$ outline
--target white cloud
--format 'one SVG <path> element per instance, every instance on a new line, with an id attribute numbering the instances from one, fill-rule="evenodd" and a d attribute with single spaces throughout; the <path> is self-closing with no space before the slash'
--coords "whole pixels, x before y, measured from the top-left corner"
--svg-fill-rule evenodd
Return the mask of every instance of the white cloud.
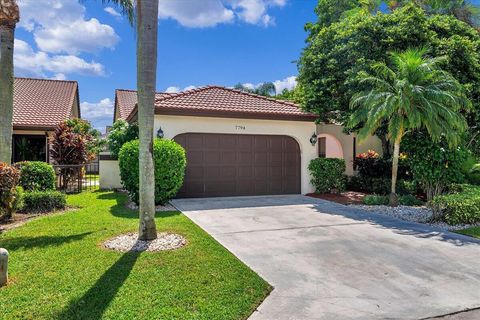
<path id="1" fill-rule="evenodd" d="M 168 87 L 165 91 L 167 93 L 177 93 L 185 91 L 190 90 L 197 88 L 196 86 L 191 85 L 181 89 L 181 88 L 176 86 L 172 86 Z"/>
<path id="2" fill-rule="evenodd" d="M 114 102 L 110 98 L 106 98 L 96 102 L 92 103 L 88 102 L 82 102 L 80 106 L 81 108 L 81 114 L 82 118 L 87 120 L 91 122 L 92 126 L 98 129 L 102 132 L 105 132 L 105 127 L 111 125 L 113 120 Z"/>
<path id="3" fill-rule="evenodd" d="M 108 7 L 104 8 L 104 11 L 115 17 L 119 18 L 122 17 L 121 13 L 118 12 L 115 8 L 111 7 Z"/>
<path id="4" fill-rule="evenodd" d="M 159 0 L 159 18 L 164 19 L 170 18 L 176 20 L 182 25 L 188 27 L 211 27 L 221 23 L 233 22 L 235 16 L 233 11 L 225 7 L 220 0 L 185 1 L 171 0 Z"/>
<path id="5" fill-rule="evenodd" d="M 200 1 L 194 0 L 159 0 L 159 19 L 173 19 L 177 21 L 182 25 L 188 27 L 212 27 L 222 23 L 229 23 L 233 22 L 237 19 L 250 24 L 257 24 L 266 26 L 275 25 L 275 18 L 268 14 L 268 9 L 272 7 L 281 7 L 285 6 L 287 0 L 204 0 Z"/>
<path id="6" fill-rule="evenodd" d="M 85 14 L 86 8 L 76 0 L 24 0 L 19 2 L 21 13 L 21 19 L 19 26 L 33 33 L 35 41 L 39 49 L 45 52 L 56 53 L 60 53 L 77 54 L 81 52 L 95 52 L 103 48 L 113 48 L 120 39 L 112 27 L 101 23 L 96 18 L 86 19 Z"/>
<path id="7" fill-rule="evenodd" d="M 296 78 L 296 76 L 291 76 L 281 80 L 277 80 L 272 83 L 274 84 L 276 89 L 276 93 L 279 94 L 285 89 L 291 90 L 296 87 L 297 83 Z"/>
<path id="8" fill-rule="evenodd" d="M 15 74 L 19 76 L 29 76 L 46 77 L 46 73 L 53 73 L 55 78 L 64 79 L 66 74 L 76 73 L 86 75 L 94 75 L 98 76 L 104 74 L 104 68 L 102 64 L 92 61 L 93 62 L 88 62 L 83 59 L 73 55 L 50 55 L 41 51 L 34 51 L 32 47 L 26 42 L 16 38 L 15 43 L 14 63 L 15 67 Z"/>

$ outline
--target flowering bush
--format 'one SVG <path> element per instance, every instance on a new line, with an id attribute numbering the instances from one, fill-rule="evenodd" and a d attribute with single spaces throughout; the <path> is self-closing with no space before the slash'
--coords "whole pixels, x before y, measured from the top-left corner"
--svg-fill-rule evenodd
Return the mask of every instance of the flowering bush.
<path id="1" fill-rule="evenodd" d="M 20 177 L 19 170 L 14 167 L 0 161 L 0 216 L 3 219 L 10 219 L 15 211 L 15 206 L 18 200 L 19 193 L 18 195 L 17 185 Z"/>

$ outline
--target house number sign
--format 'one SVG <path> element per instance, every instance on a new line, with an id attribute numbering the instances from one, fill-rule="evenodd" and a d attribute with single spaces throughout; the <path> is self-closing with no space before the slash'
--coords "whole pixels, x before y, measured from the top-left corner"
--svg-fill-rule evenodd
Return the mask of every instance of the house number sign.
<path id="1" fill-rule="evenodd" d="M 246 130 L 246 127 L 242 125 L 236 125 L 235 128 L 237 130 Z"/>

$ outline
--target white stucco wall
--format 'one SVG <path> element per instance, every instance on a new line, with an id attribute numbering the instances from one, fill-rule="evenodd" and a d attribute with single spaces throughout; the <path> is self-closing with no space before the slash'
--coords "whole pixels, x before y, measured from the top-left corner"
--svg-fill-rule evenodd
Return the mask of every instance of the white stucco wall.
<path id="1" fill-rule="evenodd" d="M 99 179 L 100 189 L 117 189 L 122 188 L 122 185 L 120 177 L 120 172 L 118 162 L 118 160 L 99 160 Z M 101 155 L 110 154 L 108 153 L 103 153 L 102 151 Z"/>
<path id="2" fill-rule="evenodd" d="M 248 119 L 237 119 L 206 117 L 195 117 L 160 115 L 155 115 L 155 124 L 154 129 L 155 134 L 161 126 L 164 133 L 165 138 L 172 139 L 176 136 L 183 133 L 214 133 L 247 134 L 284 135 L 292 137 L 299 143 L 301 155 L 301 191 L 303 194 L 313 192 L 314 189 L 310 182 L 310 175 L 307 167 L 310 161 L 318 156 L 317 145 L 313 146 L 309 141 L 311 137 L 315 132 L 316 126 L 313 122 L 297 121 L 264 120 Z"/>
<path id="3" fill-rule="evenodd" d="M 317 132 L 318 136 L 331 136 L 336 138 L 341 145 L 343 150 L 343 157 L 346 163 L 346 175 L 353 175 L 354 173 L 353 166 L 354 154 L 354 140 L 355 134 L 345 134 L 343 131 L 343 126 L 332 124 L 319 124 L 317 127 Z M 382 154 L 382 145 L 380 139 L 377 137 L 373 136 L 361 141 L 357 137 L 356 142 L 356 154 L 362 153 L 370 150 L 374 150 L 381 154 Z M 328 144 L 327 146 L 327 158 L 328 156 Z"/>

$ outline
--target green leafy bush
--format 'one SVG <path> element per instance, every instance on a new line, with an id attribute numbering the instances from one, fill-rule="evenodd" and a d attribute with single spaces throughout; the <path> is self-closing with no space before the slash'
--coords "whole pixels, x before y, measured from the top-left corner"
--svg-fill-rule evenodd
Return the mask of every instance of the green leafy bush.
<path id="1" fill-rule="evenodd" d="M 367 195 L 362 200 L 365 205 L 388 205 L 389 203 L 389 198 L 388 196 L 378 195 Z"/>
<path id="2" fill-rule="evenodd" d="M 340 192 L 345 190 L 346 184 L 346 178 L 344 174 L 346 167 L 344 159 L 328 158 L 318 158 L 311 161 L 308 168 L 312 177 L 311 182 L 315 187 L 317 193 L 336 192 Z"/>
<path id="3" fill-rule="evenodd" d="M 367 195 L 362 200 L 365 205 L 388 205 L 389 203 L 389 197 L 385 195 Z M 420 206 L 424 204 L 421 200 L 412 195 L 405 195 L 399 197 L 399 204 L 405 206 Z"/>
<path id="4" fill-rule="evenodd" d="M 424 205 L 424 202 L 419 199 L 413 195 L 404 195 L 399 197 L 399 203 L 400 205 L 409 206 L 419 206 Z"/>
<path id="5" fill-rule="evenodd" d="M 155 139 L 153 147 L 155 174 L 155 204 L 164 204 L 174 197 L 183 184 L 186 162 L 185 150 L 178 144 L 172 140 L 162 139 Z M 120 174 L 123 186 L 129 193 L 132 200 L 138 204 L 139 198 L 139 141 L 135 140 L 125 143 L 122 147 L 119 153 L 119 160 Z"/>
<path id="6" fill-rule="evenodd" d="M 18 192 L 17 185 L 19 181 L 20 174 L 18 169 L 13 166 L 11 166 L 6 163 L 0 162 L 0 217 L 3 219 L 11 219 L 16 209 L 17 197 L 20 196 L 16 193 Z"/>
<path id="7" fill-rule="evenodd" d="M 49 212 L 54 210 L 63 209 L 66 207 L 66 195 L 58 191 L 50 191 L 39 191 L 25 192 L 23 196 L 23 211 L 29 213 L 38 213 Z"/>
<path id="8" fill-rule="evenodd" d="M 20 171 L 20 178 L 19 185 L 22 186 L 25 191 L 37 191 L 55 190 L 55 173 L 53 167 L 49 164 L 44 162 L 36 161 L 26 161 L 15 164 L 15 165 Z"/>
<path id="9" fill-rule="evenodd" d="M 107 140 L 108 147 L 113 157 L 118 158 L 119 153 L 122 146 L 127 142 L 138 139 L 138 133 L 139 131 L 137 123 L 130 124 L 123 120 L 117 120 L 113 125 L 109 133 Z"/>
<path id="10" fill-rule="evenodd" d="M 460 223 L 471 224 L 480 222 L 480 186 L 465 185 L 456 193 L 449 194 L 445 195 L 437 196 L 431 201 L 431 206 L 435 212 L 436 217 L 443 220 L 451 225 L 462 224 Z"/>
<path id="11" fill-rule="evenodd" d="M 465 182 L 465 176 L 463 172 L 463 166 L 468 157 L 469 153 L 466 149 L 459 147 L 451 149 L 445 141 L 435 143 L 430 139 L 426 133 L 416 132 L 416 133 L 405 137 L 403 143 L 404 149 L 407 154 L 407 159 L 412 173 L 413 179 L 424 191 L 429 201 L 436 196 L 445 192 L 451 184 Z"/>
<path id="12" fill-rule="evenodd" d="M 350 176 L 348 179 L 347 188 L 348 190 L 368 193 L 382 195 L 389 195 L 391 191 L 391 178 L 373 178 L 362 176 Z M 417 186 L 414 181 L 401 180 L 397 180 L 397 193 L 401 195 L 417 194 Z"/>
<path id="13" fill-rule="evenodd" d="M 480 164 L 475 164 L 470 170 L 467 175 L 467 179 L 469 182 L 470 183 L 476 185 L 480 185 Z"/>

